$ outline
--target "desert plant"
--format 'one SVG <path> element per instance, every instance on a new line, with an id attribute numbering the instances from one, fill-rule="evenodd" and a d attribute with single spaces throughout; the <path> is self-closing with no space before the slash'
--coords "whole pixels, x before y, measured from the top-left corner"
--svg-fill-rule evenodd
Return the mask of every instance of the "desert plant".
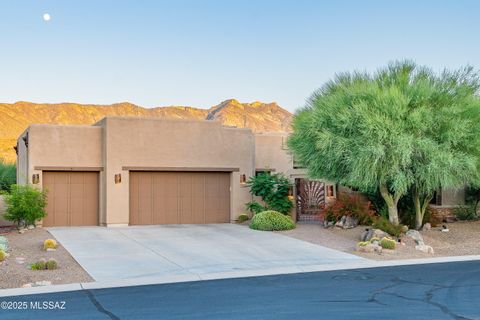
<path id="1" fill-rule="evenodd" d="M 0 249 L 0 262 L 4 261 L 6 257 L 6 254 L 4 250 L 2 249 Z"/>
<path id="2" fill-rule="evenodd" d="M 260 204 L 255 201 L 250 202 L 246 204 L 248 210 L 256 213 L 267 210 L 273 210 L 284 214 L 288 214 L 294 205 L 288 196 L 291 185 L 289 180 L 284 175 L 279 173 L 275 174 L 265 173 L 261 173 L 256 176 L 252 177 L 246 182 L 250 189 L 250 193 L 255 196 L 261 197 L 264 205 Z"/>
<path id="3" fill-rule="evenodd" d="M 55 249 L 57 247 L 57 243 L 56 240 L 52 239 L 46 239 L 44 242 L 44 250 L 51 249 Z"/>
<path id="4" fill-rule="evenodd" d="M 46 269 L 51 270 L 57 269 L 58 268 L 58 264 L 56 260 L 52 258 L 50 259 L 46 262 Z"/>
<path id="5" fill-rule="evenodd" d="M 371 243 L 376 242 L 374 241 L 380 242 L 380 238 L 376 237 L 372 237 L 369 241 Z"/>
<path id="6" fill-rule="evenodd" d="M 381 239 L 379 243 L 381 247 L 385 249 L 389 249 L 392 250 L 396 248 L 396 241 L 390 238 L 385 237 Z"/>
<path id="7" fill-rule="evenodd" d="M 379 216 L 373 224 L 373 227 L 381 230 L 392 236 L 399 237 L 402 232 L 403 225 L 396 225 L 392 223 L 387 219 Z"/>
<path id="8" fill-rule="evenodd" d="M 8 220 L 16 223 L 19 228 L 23 222 L 27 225 L 35 225 L 36 221 L 42 219 L 46 214 L 45 208 L 46 206 L 46 191 L 39 190 L 30 185 L 12 185 L 11 190 L 9 195 L 4 198 L 7 206 L 4 218 Z"/>
<path id="9" fill-rule="evenodd" d="M 265 211 L 257 214 L 253 217 L 250 224 L 250 228 L 255 230 L 270 231 L 277 231 L 294 229 L 295 225 L 290 216 L 285 215 L 279 212 L 273 211 Z"/>
<path id="10" fill-rule="evenodd" d="M 358 242 L 357 245 L 363 247 L 364 247 L 370 244 L 370 242 L 366 241 L 360 241 L 362 242 Z"/>
<path id="11" fill-rule="evenodd" d="M 14 164 L 7 163 L 2 159 L 0 159 L 0 192 L 10 192 L 11 186 L 16 183 L 16 165 Z"/>
<path id="12" fill-rule="evenodd" d="M 476 206 L 474 205 L 467 205 L 463 206 L 460 206 L 454 209 L 454 213 L 458 220 L 475 220 L 479 218 L 479 216 L 477 212 L 476 211 Z"/>
<path id="13" fill-rule="evenodd" d="M 241 223 L 245 222 L 245 221 L 249 220 L 249 216 L 246 214 L 240 214 L 237 219 L 238 222 Z"/>
<path id="14" fill-rule="evenodd" d="M 47 263 L 46 259 L 43 258 L 39 260 L 30 265 L 31 270 L 45 270 L 46 268 L 46 263 Z"/>
<path id="15" fill-rule="evenodd" d="M 358 195 L 340 195 L 335 201 L 332 205 L 327 206 L 325 209 L 325 217 L 327 221 L 331 221 L 335 222 L 341 219 L 342 216 L 349 216 L 357 218 L 360 224 L 365 225 L 370 225 L 374 222 L 375 212 L 371 207 L 370 202 L 362 201 Z"/>

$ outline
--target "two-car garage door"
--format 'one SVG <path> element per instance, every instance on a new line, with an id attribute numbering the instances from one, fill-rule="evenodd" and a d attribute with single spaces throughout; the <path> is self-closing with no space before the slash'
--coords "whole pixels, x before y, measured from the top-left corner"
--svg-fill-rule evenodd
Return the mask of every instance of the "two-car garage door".
<path id="1" fill-rule="evenodd" d="M 226 172 L 130 172 L 130 225 L 163 224 L 197 224 L 230 222 L 230 174 Z"/>

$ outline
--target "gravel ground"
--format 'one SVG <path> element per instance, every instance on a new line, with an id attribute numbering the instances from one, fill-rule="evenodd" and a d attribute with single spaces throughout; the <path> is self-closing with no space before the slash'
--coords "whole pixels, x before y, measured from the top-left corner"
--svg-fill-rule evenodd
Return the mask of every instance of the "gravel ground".
<path id="1" fill-rule="evenodd" d="M 0 230 L 0 235 L 7 237 L 9 247 L 7 252 L 11 255 L 2 263 L 0 263 L 0 288 L 17 288 L 29 283 L 34 283 L 37 281 L 49 281 L 53 284 L 62 284 L 94 281 L 81 267 L 63 247 L 60 243 L 57 250 L 48 252 L 43 250 L 43 241 L 48 238 L 55 239 L 47 230 L 41 228 L 26 231 L 21 235 L 15 230 Z M 53 258 L 57 260 L 58 264 L 58 269 L 54 270 L 29 270 L 28 265 L 42 258 Z M 25 258 L 25 264 L 18 264 L 14 258 L 21 257 Z"/>
<path id="2" fill-rule="evenodd" d="M 360 239 L 360 235 L 367 227 L 361 226 L 351 229 L 345 230 L 337 228 L 332 228 L 326 229 L 317 224 L 297 224 L 297 228 L 293 230 L 278 232 L 281 234 L 334 249 L 358 255 L 367 258 L 377 260 L 391 260 L 451 256 L 470 255 L 480 255 L 480 221 L 472 222 L 458 222 L 446 224 L 450 231 L 441 233 L 440 228 L 433 228 L 429 231 L 420 231 L 426 244 L 432 246 L 435 252 L 434 254 L 427 254 L 414 249 L 415 243 L 410 237 L 402 237 L 402 244 L 397 245 L 397 249 L 390 253 L 360 253 L 355 251 L 356 244 Z"/>

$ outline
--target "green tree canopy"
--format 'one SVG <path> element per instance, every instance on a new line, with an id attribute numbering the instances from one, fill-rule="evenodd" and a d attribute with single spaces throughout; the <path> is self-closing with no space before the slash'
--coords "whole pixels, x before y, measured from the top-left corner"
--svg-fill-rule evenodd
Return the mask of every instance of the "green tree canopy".
<path id="1" fill-rule="evenodd" d="M 390 222 L 398 224 L 398 200 L 415 184 L 427 203 L 428 195 L 440 186 L 456 186 L 478 177 L 478 142 L 472 138 L 478 134 L 478 99 L 474 97 L 476 76 L 470 68 L 451 73 L 446 72 L 436 77 L 429 69 L 417 66 L 410 61 L 393 63 L 372 75 L 365 73 L 347 73 L 339 74 L 311 96 L 306 106 L 297 113 L 293 122 L 293 132 L 288 143 L 295 156 L 306 166 L 311 177 L 328 179 L 364 191 L 379 190 L 388 207 Z"/>

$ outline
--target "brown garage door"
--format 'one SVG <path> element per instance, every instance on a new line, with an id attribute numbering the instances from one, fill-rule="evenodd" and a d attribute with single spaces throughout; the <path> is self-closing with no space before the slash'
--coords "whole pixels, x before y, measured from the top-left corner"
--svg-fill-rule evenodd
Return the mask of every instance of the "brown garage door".
<path id="1" fill-rule="evenodd" d="M 43 226 L 83 226 L 98 225 L 98 193 L 99 189 L 98 182 L 98 172 L 43 172 L 43 187 L 48 190 L 47 215 L 43 221 Z"/>
<path id="2" fill-rule="evenodd" d="M 130 172 L 130 225 L 160 224 L 189 224 L 222 223 L 230 222 L 230 173 L 202 172 Z"/>

